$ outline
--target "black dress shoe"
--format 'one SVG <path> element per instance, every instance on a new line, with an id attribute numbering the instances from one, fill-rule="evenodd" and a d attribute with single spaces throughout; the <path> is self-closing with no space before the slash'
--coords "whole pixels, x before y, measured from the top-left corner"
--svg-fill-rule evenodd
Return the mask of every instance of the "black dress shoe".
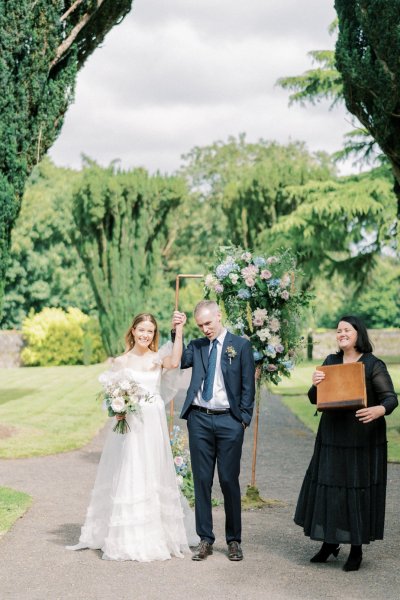
<path id="1" fill-rule="evenodd" d="M 343 570 L 347 572 L 359 570 L 362 560 L 362 553 L 361 546 L 352 547 L 349 556 L 346 562 L 343 567 Z"/>
<path id="2" fill-rule="evenodd" d="M 339 545 L 331 544 L 324 542 L 321 547 L 318 553 L 313 556 L 310 560 L 310 562 L 315 563 L 325 563 L 331 554 L 336 557 L 338 556 L 340 549 Z"/>
<path id="3" fill-rule="evenodd" d="M 236 541 L 232 541 L 228 543 L 228 556 L 229 560 L 234 561 L 241 561 L 243 558 L 243 553 L 240 544 Z"/>
<path id="4" fill-rule="evenodd" d="M 197 561 L 201 561 L 205 560 L 208 556 L 213 554 L 212 544 L 211 544 L 205 540 L 201 540 L 199 545 L 195 552 L 192 556 L 192 560 Z"/>

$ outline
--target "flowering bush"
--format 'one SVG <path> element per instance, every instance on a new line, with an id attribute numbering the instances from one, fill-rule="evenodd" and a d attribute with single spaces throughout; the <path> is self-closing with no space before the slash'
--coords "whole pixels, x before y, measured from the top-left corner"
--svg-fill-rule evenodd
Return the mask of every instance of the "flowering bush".
<path id="1" fill-rule="evenodd" d="M 302 338 L 299 332 L 299 318 L 302 308 L 308 304 L 311 295 L 302 291 L 297 283 L 299 273 L 293 253 L 289 250 L 269 256 L 255 255 L 238 247 L 220 247 L 212 272 L 205 276 L 205 297 L 215 296 L 218 303 L 223 307 L 228 319 L 228 326 L 231 331 L 250 340 L 253 347 L 255 362 L 261 369 L 261 378 L 278 384 L 282 376 L 289 376 L 294 364 L 296 349 L 302 345 Z"/>
<path id="2" fill-rule="evenodd" d="M 190 505 L 194 505 L 194 487 L 190 459 L 190 452 L 185 446 L 185 442 L 182 430 L 179 426 L 174 426 L 171 435 L 171 440 L 170 440 L 173 458 L 176 472 L 177 480 L 183 494 L 187 499 Z"/>

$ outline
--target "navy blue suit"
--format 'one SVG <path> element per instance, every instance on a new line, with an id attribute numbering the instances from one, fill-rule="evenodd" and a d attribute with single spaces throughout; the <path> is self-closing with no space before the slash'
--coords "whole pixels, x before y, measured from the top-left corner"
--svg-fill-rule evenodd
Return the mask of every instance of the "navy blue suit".
<path id="1" fill-rule="evenodd" d="M 221 356 L 221 368 L 231 412 L 226 414 L 212 415 L 192 410 L 192 404 L 205 378 L 210 347 L 210 342 L 207 337 L 191 341 L 182 353 L 181 368 L 192 368 L 192 376 L 180 417 L 188 420 L 189 441 L 194 481 L 195 495 L 196 528 L 200 538 L 213 544 L 215 537 L 213 533 L 211 494 L 215 465 L 217 464 L 219 480 L 223 494 L 226 519 L 225 529 L 226 541 L 241 541 L 241 499 L 239 482 L 240 464 L 244 432 L 244 425 L 250 425 L 254 405 L 255 385 L 255 368 L 252 347 L 248 340 L 227 332 L 223 344 Z M 232 347 L 237 354 L 229 359 L 227 347 Z"/>

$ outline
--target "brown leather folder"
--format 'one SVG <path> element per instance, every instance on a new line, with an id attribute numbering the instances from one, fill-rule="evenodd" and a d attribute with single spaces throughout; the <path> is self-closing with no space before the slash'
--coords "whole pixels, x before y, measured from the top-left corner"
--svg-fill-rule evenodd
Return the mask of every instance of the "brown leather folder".
<path id="1" fill-rule="evenodd" d="M 317 410 L 321 411 L 333 409 L 351 409 L 355 410 L 367 407 L 367 401 L 365 381 L 365 370 L 363 362 L 356 362 L 339 365 L 319 366 L 316 368 L 326 373 L 325 379 L 317 386 Z"/>

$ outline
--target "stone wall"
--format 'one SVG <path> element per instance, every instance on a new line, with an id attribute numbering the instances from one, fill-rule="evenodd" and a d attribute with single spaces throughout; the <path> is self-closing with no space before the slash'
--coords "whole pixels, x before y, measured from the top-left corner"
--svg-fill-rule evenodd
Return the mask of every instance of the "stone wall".
<path id="1" fill-rule="evenodd" d="M 379 357 L 394 356 L 400 356 L 400 329 L 383 329 L 373 329 L 367 330 L 374 347 L 374 354 Z M 329 354 L 337 351 L 336 338 L 335 330 L 320 332 L 313 332 L 313 359 L 323 359 Z"/>
<path id="2" fill-rule="evenodd" d="M 20 354 L 23 347 L 24 346 L 23 337 L 21 333 L 17 331 L 0 331 L 0 368 L 4 368 L 17 367 L 21 366 Z"/>
<path id="3" fill-rule="evenodd" d="M 0 331 L 0 368 L 18 367 L 21 366 L 20 354 L 24 344 L 22 334 L 17 331 Z M 378 357 L 395 356 L 400 356 L 400 329 L 386 330 L 377 330 L 369 330 L 369 334 L 374 346 L 374 352 Z M 335 329 L 322 332 L 313 332 L 313 359 L 324 359 L 328 354 L 336 352 L 337 348 L 336 344 Z"/>

